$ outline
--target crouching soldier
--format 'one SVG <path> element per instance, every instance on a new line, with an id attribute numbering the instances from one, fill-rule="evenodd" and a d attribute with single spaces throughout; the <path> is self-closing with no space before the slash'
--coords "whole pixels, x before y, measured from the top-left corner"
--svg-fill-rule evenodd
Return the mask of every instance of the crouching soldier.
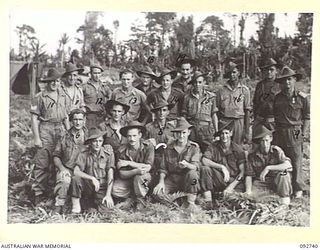
<path id="1" fill-rule="evenodd" d="M 279 202 L 286 205 L 290 204 L 290 196 L 292 193 L 291 177 L 290 172 L 292 171 L 292 167 L 290 159 L 286 157 L 283 151 L 280 147 L 271 144 L 273 139 L 272 135 L 273 131 L 269 130 L 263 126 L 259 126 L 255 131 L 253 138 L 257 142 L 259 146 L 254 152 L 250 153 L 248 157 L 248 161 L 245 173 L 246 177 L 245 181 L 246 185 L 246 193 L 251 194 L 252 190 L 252 179 L 258 179 L 256 182 L 260 181 L 272 187 L 281 198 Z"/>
<path id="2" fill-rule="evenodd" d="M 104 209 L 113 207 L 114 203 L 111 194 L 113 184 L 114 168 L 115 168 L 114 161 L 114 155 L 112 147 L 108 145 L 103 146 L 103 137 L 105 133 L 94 127 L 89 130 L 89 135 L 85 143 L 89 147 L 80 153 L 74 168 L 74 175 L 72 179 L 72 213 L 81 213 L 80 198 L 82 198 L 83 203 L 85 201 L 102 213 Z"/>
<path id="3" fill-rule="evenodd" d="M 132 121 L 126 126 L 120 129 L 121 136 L 126 136 L 128 143 L 120 146 L 116 155 L 116 159 L 117 173 L 113 187 L 112 194 L 114 197 L 127 199 L 128 198 L 133 198 L 137 204 L 137 208 L 139 208 L 145 204 L 143 199 L 149 191 L 149 183 L 151 179 L 150 171 L 154 162 L 154 148 L 151 143 L 143 141 L 142 138 L 146 131 L 144 126 L 140 123 L 136 121 Z"/>
<path id="4" fill-rule="evenodd" d="M 243 180 L 244 172 L 245 154 L 240 146 L 232 141 L 233 130 L 229 127 L 233 124 L 225 123 L 219 128 L 218 134 L 221 140 L 213 142 L 209 145 L 206 151 L 203 155 L 202 161 L 203 165 L 200 169 L 201 173 L 201 187 L 204 192 L 205 204 L 205 209 L 209 210 L 213 209 L 212 196 L 212 191 L 217 193 L 222 192 L 226 193 L 233 192 L 234 188 Z"/>
<path id="5" fill-rule="evenodd" d="M 199 176 L 200 149 L 197 143 L 192 142 L 188 138 L 191 132 L 192 125 L 187 122 L 184 117 L 179 117 L 175 127 L 172 131 L 175 139 L 170 143 L 168 145 L 164 152 L 160 166 L 159 172 L 160 174 L 159 181 L 152 193 L 160 196 L 165 193 L 173 193 L 181 190 L 187 194 L 187 200 L 185 204 L 186 208 L 195 208 L 195 202 L 198 192 L 200 191 Z"/>
<path id="6" fill-rule="evenodd" d="M 53 160 L 54 164 L 57 169 L 56 181 L 56 185 L 54 190 L 55 196 L 55 207 L 54 212 L 61 213 L 66 211 L 65 203 L 68 196 L 68 191 L 71 183 L 71 179 L 76 162 L 82 148 L 85 140 L 87 136 L 87 130 L 84 126 L 85 122 L 85 112 L 80 109 L 75 109 L 71 111 L 69 116 L 72 126 L 68 132 L 59 140 L 53 153 Z"/>

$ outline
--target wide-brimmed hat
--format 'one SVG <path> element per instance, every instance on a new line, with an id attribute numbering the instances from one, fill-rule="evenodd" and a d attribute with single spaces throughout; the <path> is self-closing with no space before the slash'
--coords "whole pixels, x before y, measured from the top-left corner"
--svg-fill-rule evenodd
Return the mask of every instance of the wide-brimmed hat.
<path id="1" fill-rule="evenodd" d="M 74 65 L 75 64 L 69 63 L 68 63 L 65 68 L 65 72 L 63 73 L 62 77 L 64 77 L 68 74 L 72 72 L 77 71 L 79 73 L 81 73 L 85 70 L 80 68 L 79 68 Z"/>
<path id="2" fill-rule="evenodd" d="M 56 80 L 60 78 L 61 78 L 62 74 L 57 70 L 54 68 L 50 68 L 47 73 L 47 76 L 41 79 L 41 82 L 48 82 Z"/>
<path id="3" fill-rule="evenodd" d="M 170 111 L 174 106 L 174 104 L 170 103 L 170 104 L 165 100 L 164 99 L 160 99 L 159 101 L 154 104 L 154 105 L 150 110 L 151 112 L 155 112 L 160 109 L 167 106 Z"/>
<path id="4" fill-rule="evenodd" d="M 287 66 L 284 66 L 282 70 L 281 71 L 280 76 L 275 79 L 275 82 L 281 83 L 282 82 L 289 77 L 293 77 L 292 76 L 296 77 L 298 81 L 302 78 L 302 74 L 298 73 L 297 73 L 293 70 Z"/>
<path id="5" fill-rule="evenodd" d="M 105 103 L 105 108 L 108 114 L 109 113 L 110 113 L 111 110 L 114 105 L 120 105 L 124 108 L 124 112 L 125 114 L 129 111 L 130 107 L 130 106 L 127 105 L 116 100 L 108 100 L 106 104 Z"/>
<path id="6" fill-rule="evenodd" d="M 260 69 L 266 69 L 272 66 L 278 67 L 279 65 L 273 58 L 269 58 L 264 62 L 263 63 L 260 67 Z"/>
<path id="7" fill-rule="evenodd" d="M 69 116 L 69 120 L 70 122 L 73 118 L 74 114 L 81 114 L 79 113 L 83 114 L 84 117 L 86 114 L 86 112 L 82 109 L 75 108 L 77 109 L 74 109 L 69 113 L 68 118 Z"/>
<path id="8" fill-rule="evenodd" d="M 160 76 L 156 77 L 155 80 L 157 83 L 161 84 L 161 81 L 163 77 L 170 74 L 171 76 L 171 78 L 172 80 L 176 78 L 177 74 L 177 71 L 168 69 L 164 69 L 161 73 Z"/>
<path id="9" fill-rule="evenodd" d="M 271 135 L 271 137 L 274 131 L 272 130 L 270 130 L 263 125 L 260 125 L 258 126 L 254 129 L 252 139 L 254 140 L 258 140 L 262 138 L 267 135 Z"/>
<path id="10" fill-rule="evenodd" d="M 146 66 L 141 70 L 136 71 L 137 74 L 140 78 L 142 75 L 143 74 L 148 75 L 152 78 L 156 78 L 157 77 L 150 67 L 148 66 Z"/>
<path id="11" fill-rule="evenodd" d="M 91 64 L 90 65 L 90 70 L 93 68 L 97 68 L 101 70 L 102 73 L 104 70 L 98 63 L 93 63 Z"/>
<path id="12" fill-rule="evenodd" d="M 175 128 L 170 131 L 175 132 L 179 132 L 185 130 L 185 129 L 189 129 L 193 127 L 193 125 L 192 125 L 183 117 L 178 117 L 176 120 L 176 124 Z"/>
<path id="13" fill-rule="evenodd" d="M 235 68 L 239 70 L 240 74 L 242 72 L 242 68 L 243 64 L 239 63 L 237 64 L 233 62 L 230 62 L 225 70 L 224 78 L 229 78 L 231 73 Z"/>
<path id="14" fill-rule="evenodd" d="M 188 83 L 188 84 L 192 84 L 195 83 L 196 79 L 200 77 L 205 77 L 209 74 L 207 73 L 203 73 L 200 71 L 196 71 L 193 76 L 191 81 L 189 82 Z"/>
<path id="15" fill-rule="evenodd" d="M 187 56 L 179 56 L 177 59 L 175 66 L 177 67 L 181 67 L 182 64 L 185 64 L 190 63 L 191 66 L 194 66 L 198 64 L 198 61 Z"/>
<path id="16" fill-rule="evenodd" d="M 133 121 L 129 122 L 127 126 L 121 128 L 120 131 L 121 135 L 125 136 L 126 138 L 128 130 L 136 128 L 141 130 L 142 134 L 145 134 L 146 130 L 145 126 L 143 126 L 140 122 L 136 121 Z"/>
<path id="17" fill-rule="evenodd" d="M 99 137 L 104 136 L 106 133 L 106 131 L 103 131 L 96 127 L 93 127 L 89 129 L 88 138 L 86 139 L 84 144 L 87 144 L 91 141 L 89 140 L 95 139 Z"/>
<path id="18" fill-rule="evenodd" d="M 219 120 L 218 129 L 215 134 L 215 136 L 219 136 L 223 130 L 226 130 L 233 131 L 232 127 L 231 126 L 233 121 L 231 120 Z"/>

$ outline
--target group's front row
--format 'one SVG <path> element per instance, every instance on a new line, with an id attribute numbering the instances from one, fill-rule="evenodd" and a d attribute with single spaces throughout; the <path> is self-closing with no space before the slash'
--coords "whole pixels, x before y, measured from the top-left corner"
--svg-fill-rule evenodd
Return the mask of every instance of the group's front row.
<path id="1" fill-rule="evenodd" d="M 290 173 L 292 169 L 290 159 L 286 157 L 282 149 L 277 146 L 272 145 L 272 131 L 262 126 L 254 130 L 253 139 L 257 144 L 247 158 L 242 148 L 231 140 L 232 134 L 229 124 L 224 124 L 217 133 L 220 139 L 212 142 L 202 155 L 198 144 L 189 140 L 189 136 L 192 131 L 192 126 L 182 117 L 178 117 L 171 130 L 173 138 L 163 147 L 159 147 L 153 143 L 151 139 L 145 139 L 146 127 L 135 121 L 131 122 L 115 131 L 124 143 L 114 146 L 105 143 L 110 137 L 106 138 L 107 132 L 95 127 L 86 132 L 85 125 L 85 112 L 80 109 L 75 109 L 70 113 L 71 128 L 58 142 L 53 155 L 53 160 L 56 171 L 56 181 L 54 189 L 55 199 L 55 212 L 66 213 L 66 201 L 71 195 L 72 205 L 72 213 L 79 213 L 92 207 L 104 212 L 106 208 L 112 208 L 115 203 L 129 198 L 134 200 L 138 209 L 146 205 L 145 200 L 146 195 L 153 195 L 160 196 L 166 193 L 181 191 L 187 195 L 183 206 L 191 209 L 196 208 L 195 202 L 198 195 L 204 195 L 203 209 L 218 209 L 212 197 L 219 192 L 232 192 L 238 184 L 244 183 L 246 193 L 251 194 L 254 181 L 266 182 L 280 197 L 280 203 L 289 205 L 292 192 Z"/>

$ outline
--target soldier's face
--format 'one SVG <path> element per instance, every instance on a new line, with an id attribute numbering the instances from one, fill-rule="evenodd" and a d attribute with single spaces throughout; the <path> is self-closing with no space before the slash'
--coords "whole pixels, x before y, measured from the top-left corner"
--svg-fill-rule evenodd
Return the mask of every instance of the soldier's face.
<path id="1" fill-rule="evenodd" d="M 124 89 L 128 89 L 132 87 L 132 84 L 134 79 L 132 74 L 130 73 L 123 73 L 121 79 L 122 85 Z"/>
<path id="2" fill-rule="evenodd" d="M 83 128 L 85 122 L 84 115 L 80 113 L 79 114 L 75 114 L 73 115 L 72 124 L 75 129 L 80 130 Z"/>
<path id="3" fill-rule="evenodd" d="M 59 79 L 52 81 L 48 82 L 48 90 L 51 91 L 55 91 L 59 88 L 60 84 L 60 80 Z"/>
<path id="4" fill-rule="evenodd" d="M 270 66 L 272 67 L 267 68 L 265 71 L 266 78 L 272 80 L 276 78 L 277 70 L 275 66 Z"/>
<path id="5" fill-rule="evenodd" d="M 191 132 L 191 130 L 190 129 L 186 129 L 182 131 L 174 132 L 174 136 L 176 140 L 180 143 L 186 143 Z"/>
<path id="6" fill-rule="evenodd" d="M 240 74 L 239 70 L 236 68 L 235 68 L 231 71 L 230 80 L 233 81 L 238 81 Z"/>
<path id="7" fill-rule="evenodd" d="M 171 87 L 172 83 L 171 75 L 169 74 L 167 75 L 166 75 L 163 77 L 162 78 L 161 83 L 163 88 L 165 89 L 169 89 Z"/>
<path id="8" fill-rule="evenodd" d="M 113 105 L 113 106 L 110 112 L 112 117 L 115 121 L 117 121 L 121 120 L 121 119 L 124 114 L 124 110 L 123 106 L 119 105 Z"/>
<path id="9" fill-rule="evenodd" d="M 264 136 L 260 141 L 260 149 L 262 153 L 268 153 L 270 149 L 273 137 L 272 139 L 272 136 L 268 135 Z"/>
<path id="10" fill-rule="evenodd" d="M 165 107 L 163 107 L 157 110 L 156 112 L 156 116 L 158 120 L 165 120 L 169 113 L 169 110 L 167 106 Z"/>
<path id="11" fill-rule="evenodd" d="M 195 80 L 194 86 L 194 90 L 197 92 L 199 92 L 203 89 L 205 82 L 204 77 L 201 76 L 199 77 Z"/>
<path id="12" fill-rule="evenodd" d="M 141 76 L 142 82 L 144 86 L 149 86 L 150 85 L 152 80 L 151 76 L 146 74 L 142 74 Z"/>
<path id="13" fill-rule="evenodd" d="M 140 130 L 136 128 L 132 128 L 134 129 L 129 129 L 127 133 L 127 137 L 129 145 L 134 146 L 138 144 L 139 143 L 142 136 L 142 134 Z"/>
<path id="14" fill-rule="evenodd" d="M 189 79 L 191 76 L 192 72 L 192 68 L 190 63 L 185 63 L 187 64 L 182 64 L 180 68 L 180 70 L 181 76 L 185 79 Z"/>
<path id="15" fill-rule="evenodd" d="M 294 90 L 296 82 L 296 78 L 292 76 L 290 77 L 289 77 L 284 80 L 283 81 L 280 85 L 282 90 L 287 93 L 292 93 Z"/>
<path id="16" fill-rule="evenodd" d="M 101 136 L 97 138 L 91 140 L 91 144 L 92 150 L 96 152 L 100 151 L 101 147 L 102 148 L 103 143 L 104 139 L 103 141 L 103 136 Z"/>
<path id="17" fill-rule="evenodd" d="M 97 68 L 91 68 L 91 76 L 94 81 L 99 81 L 102 73 L 101 69 Z"/>
<path id="18" fill-rule="evenodd" d="M 220 134 L 220 141 L 224 143 L 229 143 L 231 141 L 232 133 L 232 132 L 226 129 L 223 129 L 221 133 Z"/>
<path id="19" fill-rule="evenodd" d="M 77 82 L 78 74 L 76 71 L 74 72 L 69 73 L 66 77 L 67 82 L 69 85 L 73 85 Z"/>

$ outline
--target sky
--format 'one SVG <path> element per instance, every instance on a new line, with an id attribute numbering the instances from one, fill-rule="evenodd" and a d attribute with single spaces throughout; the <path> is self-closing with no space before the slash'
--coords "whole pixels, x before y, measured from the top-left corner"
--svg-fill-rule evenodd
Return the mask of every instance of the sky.
<path id="1" fill-rule="evenodd" d="M 79 26 L 83 24 L 85 19 L 85 11 L 72 11 L 28 10 L 18 9 L 10 12 L 10 47 L 18 53 L 18 45 L 19 39 L 16 31 L 16 27 L 25 24 L 32 26 L 36 30 L 36 35 L 39 39 L 41 44 L 46 44 L 43 49 L 50 54 L 55 54 L 59 44 L 59 40 L 62 34 L 65 33 L 71 38 L 70 42 L 66 45 L 66 48 L 70 47 L 72 49 L 80 49 L 81 45 L 76 43 L 76 37 L 81 38 L 81 33 L 76 32 Z M 104 12 L 104 16 L 98 19 L 99 24 L 103 24 L 108 29 L 113 30 L 113 21 L 117 19 L 120 23 L 118 33 L 118 41 L 130 39 L 130 27 L 133 22 L 138 22 L 145 23 L 145 15 L 141 12 Z M 277 13 L 276 16 L 274 26 L 279 28 L 279 32 L 280 36 L 289 35 L 293 35 L 297 32 L 295 24 L 298 17 L 298 13 L 289 13 L 285 15 L 282 13 Z M 233 29 L 233 19 L 226 13 L 214 13 L 177 13 L 178 17 L 187 16 L 192 15 L 195 27 L 198 27 L 207 16 L 214 15 L 218 16 L 224 21 L 225 29 L 232 31 Z M 254 18 L 248 18 L 246 22 L 246 27 L 244 31 L 244 35 L 245 39 L 249 39 L 252 35 L 256 36 L 257 25 Z M 239 40 L 239 26 L 236 25 L 237 41 Z M 234 13 L 237 14 L 240 16 L 240 13 Z"/>

